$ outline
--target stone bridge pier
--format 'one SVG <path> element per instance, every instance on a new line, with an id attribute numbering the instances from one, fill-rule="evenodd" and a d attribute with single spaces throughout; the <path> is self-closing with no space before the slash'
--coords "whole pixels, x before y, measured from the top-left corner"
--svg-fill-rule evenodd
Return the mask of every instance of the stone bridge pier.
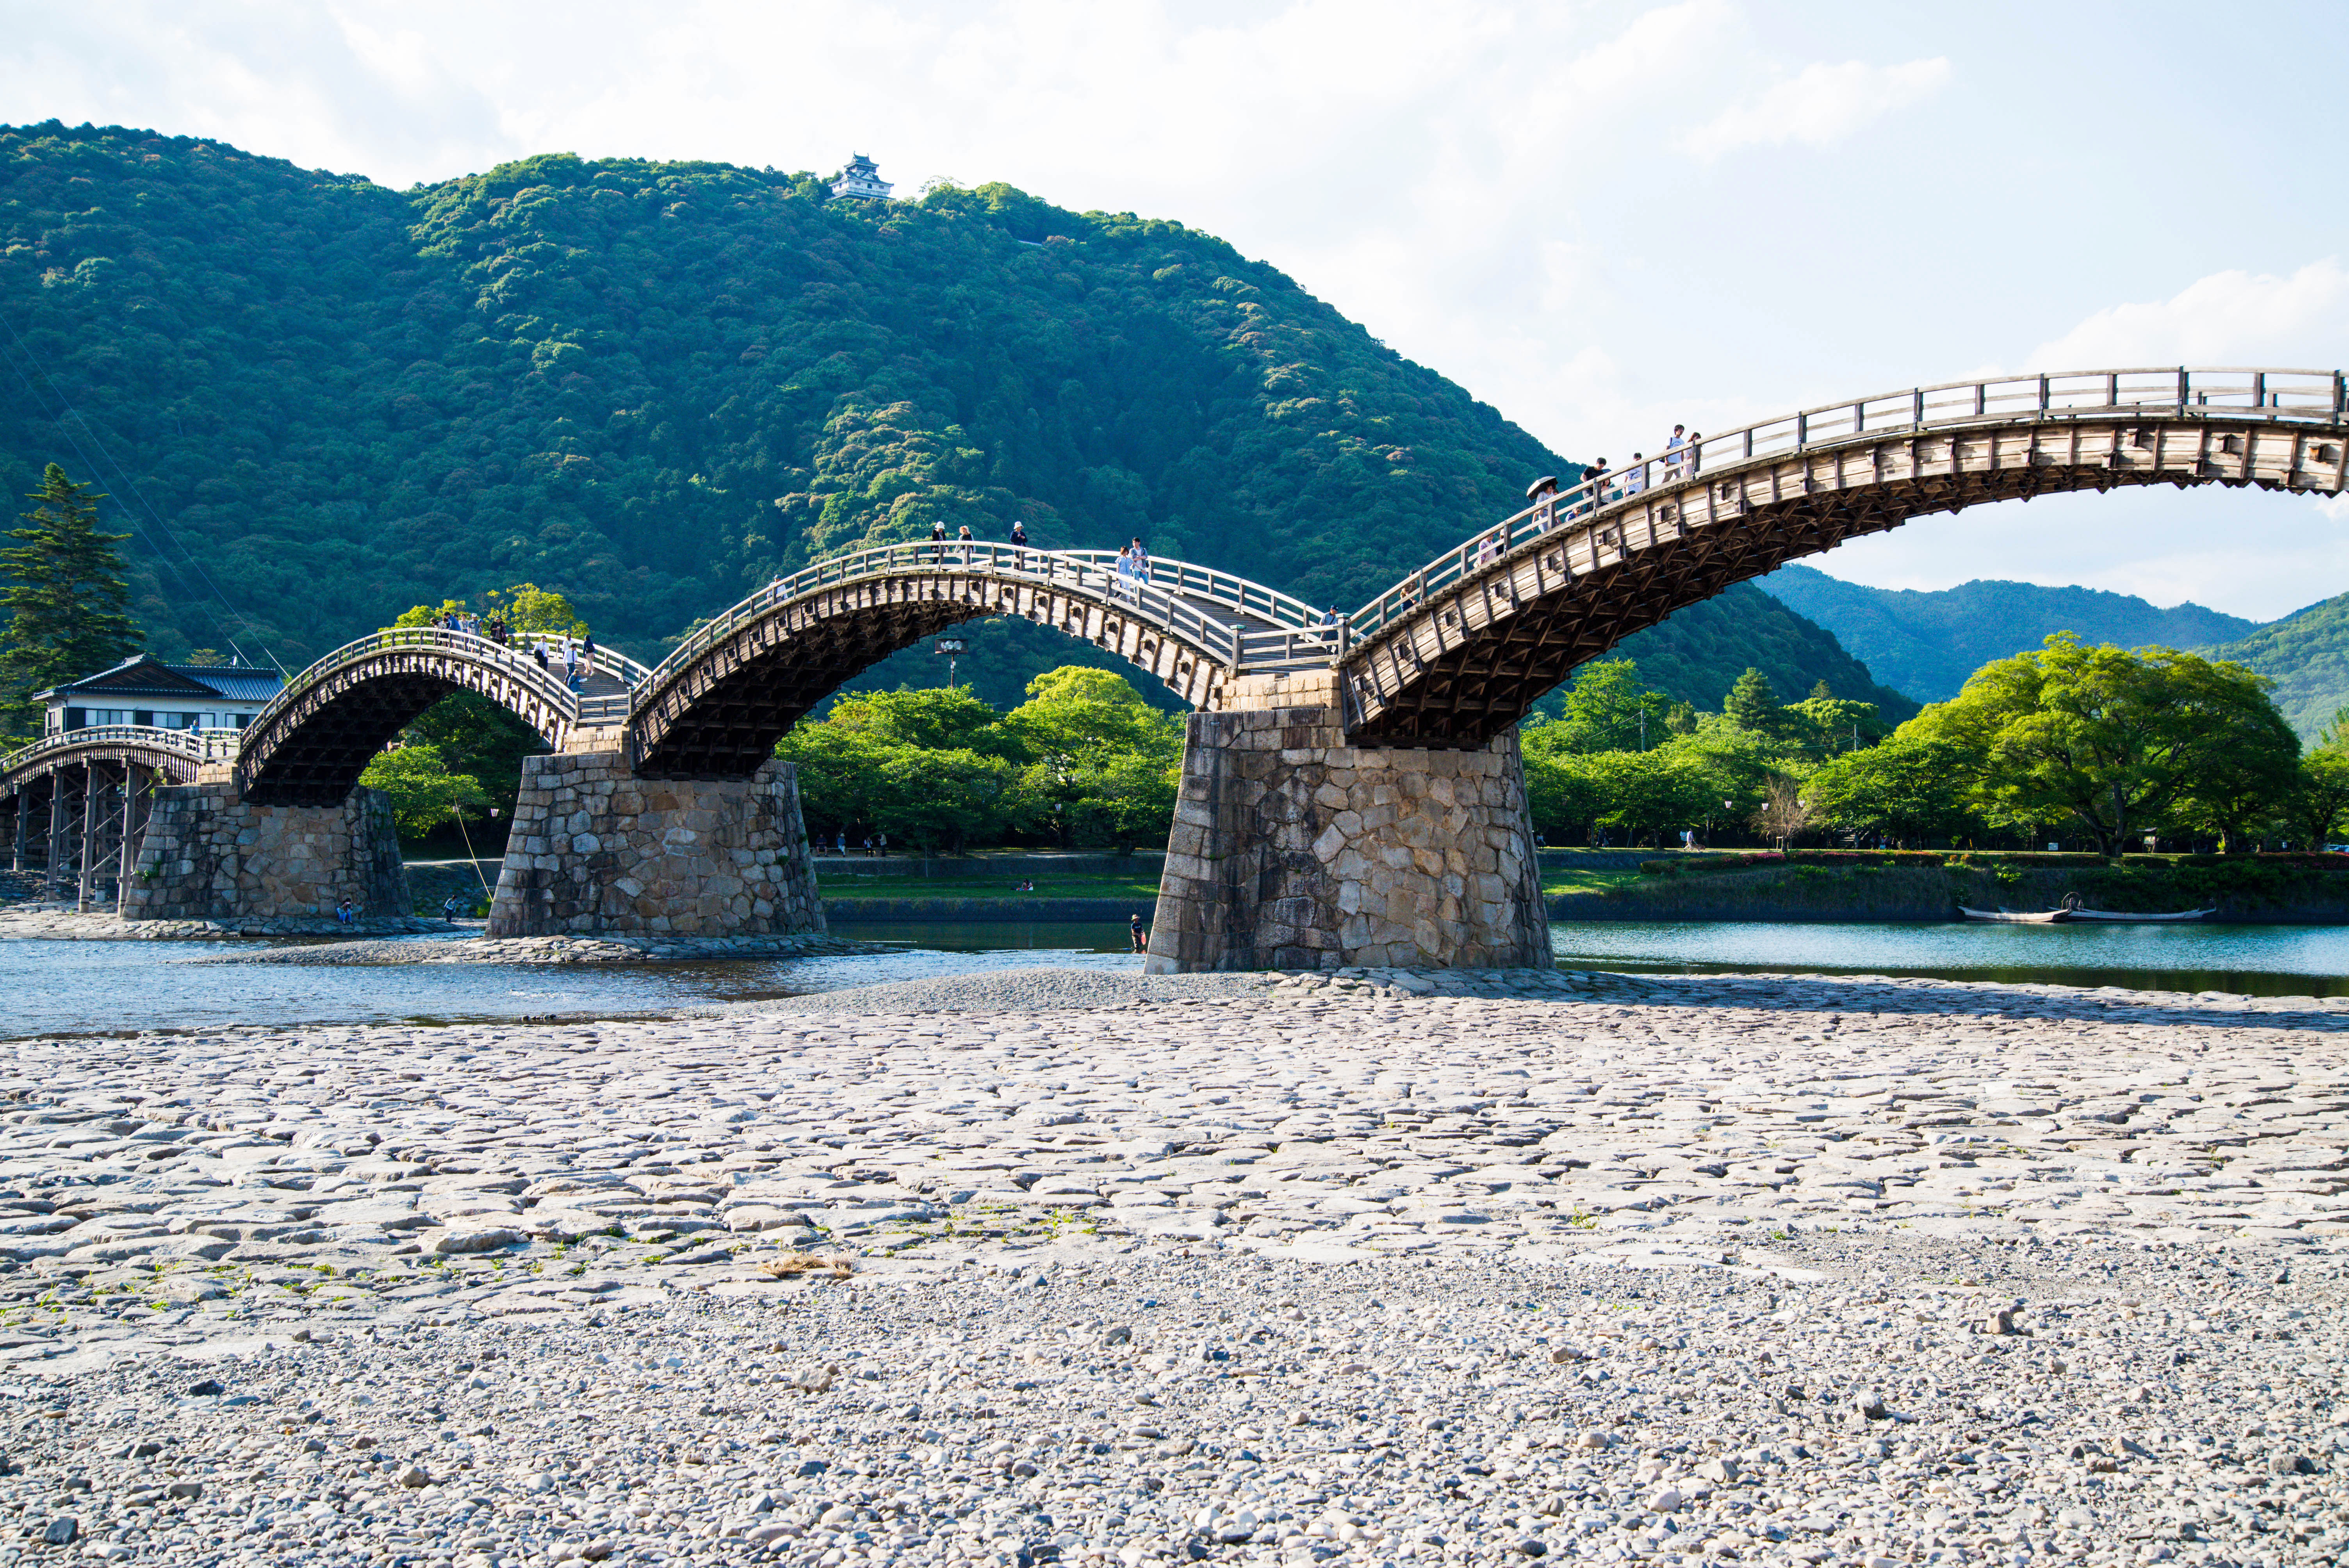
<path id="1" fill-rule="evenodd" d="M 800 804 L 795 767 L 781 760 L 768 760 L 748 778 L 640 778 L 631 768 L 622 730 L 581 730 L 562 753 L 524 758 L 521 794 L 488 924 L 492 936 L 578 934 L 719 937 L 822 932 L 824 920 Z"/>
<path id="2" fill-rule="evenodd" d="M 1221 709 L 1189 717 L 1180 789 L 1146 965 L 1151 974 L 1254 969 L 1330 969 L 1356 965 L 1548 968 L 1553 962 L 1515 728 L 1479 748 L 1441 749 L 1355 747 L 1346 741 L 1336 672 L 1247 676 L 1226 686 Z"/>
<path id="3" fill-rule="evenodd" d="M 411 913 L 395 821 L 388 798 L 376 789 L 356 788 L 339 805 L 269 805 L 244 799 L 226 767 L 204 769 L 194 784 L 158 788 L 131 877 L 124 887 L 119 911 L 124 919 L 237 920 L 259 917 L 297 919 L 330 916 L 347 896 L 367 916 L 405 916 Z"/>

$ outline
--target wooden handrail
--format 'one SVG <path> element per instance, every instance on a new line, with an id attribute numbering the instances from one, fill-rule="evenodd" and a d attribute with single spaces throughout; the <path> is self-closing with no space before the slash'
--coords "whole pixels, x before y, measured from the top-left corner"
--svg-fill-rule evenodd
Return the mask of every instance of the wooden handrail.
<path id="1" fill-rule="evenodd" d="M 1349 617 L 1350 641 L 1360 641 L 1408 614 L 1421 601 L 1547 535 L 1588 528 L 1613 506 L 1641 494 L 1688 483 L 1744 464 L 1775 459 L 1824 444 L 1879 438 L 1900 429 L 1925 430 L 2022 419 L 2054 420 L 2159 409 L 2165 418 L 2184 418 L 2190 412 L 2264 410 L 2270 418 L 2337 424 L 2349 407 L 2349 383 L 2340 370 L 2159 366 L 1998 377 L 1938 384 L 1827 403 L 1749 424 L 1574 486 L 1478 533 L 1408 574 Z"/>

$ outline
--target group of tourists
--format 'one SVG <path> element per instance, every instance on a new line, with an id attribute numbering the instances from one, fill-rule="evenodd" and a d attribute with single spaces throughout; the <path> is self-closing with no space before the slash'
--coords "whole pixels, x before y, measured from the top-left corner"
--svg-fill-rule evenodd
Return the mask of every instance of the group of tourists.
<path id="1" fill-rule="evenodd" d="M 575 694 L 583 689 L 585 675 L 592 670 L 596 646 L 592 633 L 574 637 L 566 634 L 524 633 L 525 649 L 540 670 L 552 673 L 559 667 L 568 688 Z M 436 616 L 430 624 L 436 628 L 483 638 L 502 647 L 513 646 L 515 634 L 506 619 L 494 614 L 485 617 L 452 610 Z"/>
<path id="2" fill-rule="evenodd" d="M 1151 580 L 1151 561 L 1140 539 L 1136 536 L 1119 552 L 1115 568 L 1115 592 L 1118 596 L 1138 603 L 1141 587 Z"/>
<path id="3" fill-rule="evenodd" d="M 1543 476 L 1527 488 L 1527 500 L 1537 509 L 1536 531 L 1544 533 L 1568 518 L 1586 514 L 1599 507 L 1644 492 L 1649 486 L 1651 461 L 1662 464 L 1661 483 L 1674 483 L 1697 472 L 1701 435 L 1675 423 L 1658 460 L 1635 452 L 1630 465 L 1619 471 L 1611 469 L 1603 455 L 1586 468 L 1576 489 L 1582 493 L 1561 514 L 1555 504 L 1561 494 L 1557 476 Z"/>

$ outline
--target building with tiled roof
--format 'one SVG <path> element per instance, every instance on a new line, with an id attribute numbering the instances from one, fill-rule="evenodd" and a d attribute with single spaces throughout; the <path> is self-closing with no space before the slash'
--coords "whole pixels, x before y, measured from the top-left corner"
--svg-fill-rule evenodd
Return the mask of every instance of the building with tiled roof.
<path id="1" fill-rule="evenodd" d="M 45 706 L 44 735 L 104 725 L 142 725 L 178 729 L 244 727 L 280 690 L 284 679 L 277 672 L 243 665 L 170 665 L 144 653 L 95 675 L 34 694 Z"/>

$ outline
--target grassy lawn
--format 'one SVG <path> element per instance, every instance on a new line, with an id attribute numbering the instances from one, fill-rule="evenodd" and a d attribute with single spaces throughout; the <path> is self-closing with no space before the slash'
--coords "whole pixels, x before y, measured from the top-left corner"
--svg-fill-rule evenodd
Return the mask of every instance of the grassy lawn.
<path id="1" fill-rule="evenodd" d="M 1635 868 L 1594 870 L 1546 870 L 1541 880 L 1544 895 L 1553 897 L 1566 893 L 1590 893 L 1640 882 L 1645 875 Z"/>
<path id="2" fill-rule="evenodd" d="M 1144 906 L 1155 899 L 1158 889 L 1157 878 L 1108 875 L 973 876 L 945 878 L 862 876 L 830 873 L 820 876 L 821 891 L 826 898 L 891 899 L 1006 899 L 1098 898 L 1143 901 Z M 1033 881 L 1033 891 L 1015 890 L 1015 882 Z"/>

